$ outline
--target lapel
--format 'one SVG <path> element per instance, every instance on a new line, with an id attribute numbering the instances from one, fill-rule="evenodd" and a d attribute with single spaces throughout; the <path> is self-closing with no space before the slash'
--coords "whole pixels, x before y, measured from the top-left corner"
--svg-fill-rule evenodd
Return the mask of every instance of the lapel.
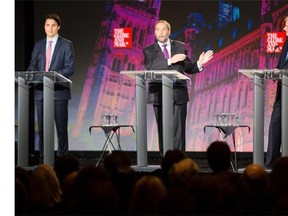
<path id="1" fill-rule="evenodd" d="M 177 48 L 176 44 L 174 40 L 169 41 L 171 42 L 171 56 L 175 55 L 177 50 Z"/>
<path id="2" fill-rule="evenodd" d="M 163 60 L 165 60 L 165 58 L 161 48 L 158 43 L 157 41 L 154 45 L 154 51 L 156 59 L 161 59 L 162 58 L 161 62 Z"/>
<path id="3" fill-rule="evenodd" d="M 288 63 L 288 59 L 286 59 L 286 57 L 288 50 L 288 41 L 286 38 L 286 41 L 283 47 L 282 52 L 280 57 L 281 65 L 280 63 L 280 68 L 286 67 L 284 66 Z"/>
<path id="4" fill-rule="evenodd" d="M 61 47 L 61 42 L 62 40 L 60 36 L 59 36 L 55 46 L 51 61 L 51 64 L 53 64 L 53 62 L 54 62 L 57 55 L 58 52 L 59 54 L 59 50 Z"/>

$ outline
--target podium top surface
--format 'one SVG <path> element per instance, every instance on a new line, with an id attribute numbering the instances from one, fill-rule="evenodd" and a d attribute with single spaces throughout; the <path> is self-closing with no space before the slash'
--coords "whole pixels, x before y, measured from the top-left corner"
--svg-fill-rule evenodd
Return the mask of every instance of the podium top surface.
<path id="1" fill-rule="evenodd" d="M 186 80 L 190 80 L 190 78 L 181 73 L 176 70 L 141 70 L 137 71 L 120 71 L 120 74 L 123 74 L 128 76 L 132 78 L 134 78 L 138 75 L 144 76 L 147 79 L 152 79 L 157 76 L 163 76 L 163 75 L 167 76 L 171 76 L 176 79 Z"/>
<path id="2" fill-rule="evenodd" d="M 56 83 L 68 83 L 71 85 L 72 85 L 72 81 L 57 72 L 53 71 L 45 72 L 47 71 L 16 71 L 15 74 L 16 83 L 19 76 L 24 79 L 26 83 L 42 83 L 44 77 L 50 78 L 52 80 Z"/>
<path id="3" fill-rule="evenodd" d="M 241 73 L 251 79 L 256 75 L 260 77 L 266 78 L 281 79 L 281 78 L 283 74 L 288 75 L 288 70 L 286 69 L 239 69 L 238 72 Z"/>

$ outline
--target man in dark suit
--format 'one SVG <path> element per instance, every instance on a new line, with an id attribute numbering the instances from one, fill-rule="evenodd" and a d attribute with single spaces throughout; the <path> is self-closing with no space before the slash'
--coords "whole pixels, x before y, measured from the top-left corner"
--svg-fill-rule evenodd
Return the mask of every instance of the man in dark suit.
<path id="1" fill-rule="evenodd" d="M 198 61 L 193 63 L 187 56 L 187 52 L 185 48 L 185 44 L 183 43 L 169 38 L 171 31 L 171 26 L 166 20 L 159 20 L 155 26 L 155 35 L 157 42 L 143 49 L 144 57 L 144 62 L 146 70 L 176 70 L 182 74 L 186 73 L 191 74 L 196 73 L 202 70 L 205 63 L 207 63 L 213 56 L 213 51 L 210 50 L 201 54 Z M 186 134 L 185 130 L 186 126 L 187 104 L 189 100 L 187 85 L 185 80 L 176 80 L 173 85 L 173 118 L 170 118 L 174 125 L 174 149 L 185 151 L 186 142 L 185 139 Z M 147 103 L 153 104 L 156 120 L 158 127 L 159 149 L 161 155 L 164 155 L 163 148 L 162 116 L 162 88 L 161 81 L 151 81 L 149 84 Z"/>
<path id="2" fill-rule="evenodd" d="M 67 78 L 73 75 L 75 62 L 75 54 L 72 42 L 59 36 L 58 32 L 61 25 L 60 17 L 56 14 L 49 14 L 45 16 L 44 25 L 44 29 L 47 37 L 35 43 L 32 54 L 30 63 L 27 70 L 30 71 L 55 71 Z M 57 154 L 58 156 L 66 154 L 68 151 L 68 132 L 67 128 L 68 124 L 68 100 L 71 99 L 71 95 L 69 83 L 64 83 L 58 84 L 56 83 L 54 87 L 55 92 L 54 97 L 54 111 L 58 142 L 58 149 Z M 38 125 L 40 160 L 43 156 L 43 84 L 35 84 L 34 87 L 35 100 L 37 113 Z"/>
<path id="3" fill-rule="evenodd" d="M 273 106 L 273 110 L 271 116 L 269 130 L 268 147 L 266 156 L 266 160 L 264 166 L 267 168 L 271 168 L 278 157 L 280 157 L 281 139 L 281 81 L 278 81 L 274 105 Z M 278 69 L 288 69 L 288 39 L 287 41 L 288 35 L 288 16 L 286 16 L 283 21 L 283 30 L 285 31 L 286 35 L 286 41 L 283 46 L 281 54 L 279 58 L 278 63 L 276 67 Z"/>

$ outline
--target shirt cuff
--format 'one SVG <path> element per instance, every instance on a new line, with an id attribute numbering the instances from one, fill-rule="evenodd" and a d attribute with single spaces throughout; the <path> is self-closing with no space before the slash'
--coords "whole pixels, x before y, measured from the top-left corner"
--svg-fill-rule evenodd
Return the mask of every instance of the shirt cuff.
<path id="1" fill-rule="evenodd" d="M 171 64 L 171 59 L 169 59 L 171 58 L 167 59 L 167 63 L 169 67 Z"/>
<path id="2" fill-rule="evenodd" d="M 202 67 L 204 66 L 200 64 L 199 59 L 197 62 L 197 66 L 200 72 L 201 71 L 202 71 L 204 67 Z"/>

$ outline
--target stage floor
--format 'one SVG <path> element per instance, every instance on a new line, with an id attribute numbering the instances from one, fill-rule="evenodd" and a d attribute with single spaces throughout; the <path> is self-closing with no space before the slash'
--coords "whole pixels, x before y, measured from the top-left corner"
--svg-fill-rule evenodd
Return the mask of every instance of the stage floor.
<path id="1" fill-rule="evenodd" d="M 127 152 L 131 160 L 131 164 L 132 168 L 136 171 L 145 172 L 151 172 L 161 168 L 161 163 L 162 159 L 160 156 L 159 152 L 148 152 L 147 157 L 147 166 L 137 166 L 137 156 L 136 152 Z M 90 151 L 86 152 L 82 151 L 72 151 L 71 154 L 78 158 L 81 167 L 93 165 L 97 166 L 96 165 L 100 157 L 101 153 L 100 151 Z M 211 172 L 206 156 L 206 152 L 186 152 L 186 155 L 194 160 L 198 165 L 201 173 L 207 173 Z M 244 168 L 248 165 L 253 163 L 253 154 L 249 152 L 237 152 L 237 168 L 238 172 L 243 172 Z M 30 154 L 29 161 L 28 169 L 33 169 L 33 167 L 37 166 L 39 160 L 36 151 L 34 154 Z M 109 154 L 106 151 L 102 159 L 99 163 L 101 166 L 103 163 L 103 159 Z M 234 162 L 233 153 L 232 158 Z M 17 161 L 14 163 L 17 164 Z M 232 168 L 231 166 L 231 170 L 233 170 Z"/>

